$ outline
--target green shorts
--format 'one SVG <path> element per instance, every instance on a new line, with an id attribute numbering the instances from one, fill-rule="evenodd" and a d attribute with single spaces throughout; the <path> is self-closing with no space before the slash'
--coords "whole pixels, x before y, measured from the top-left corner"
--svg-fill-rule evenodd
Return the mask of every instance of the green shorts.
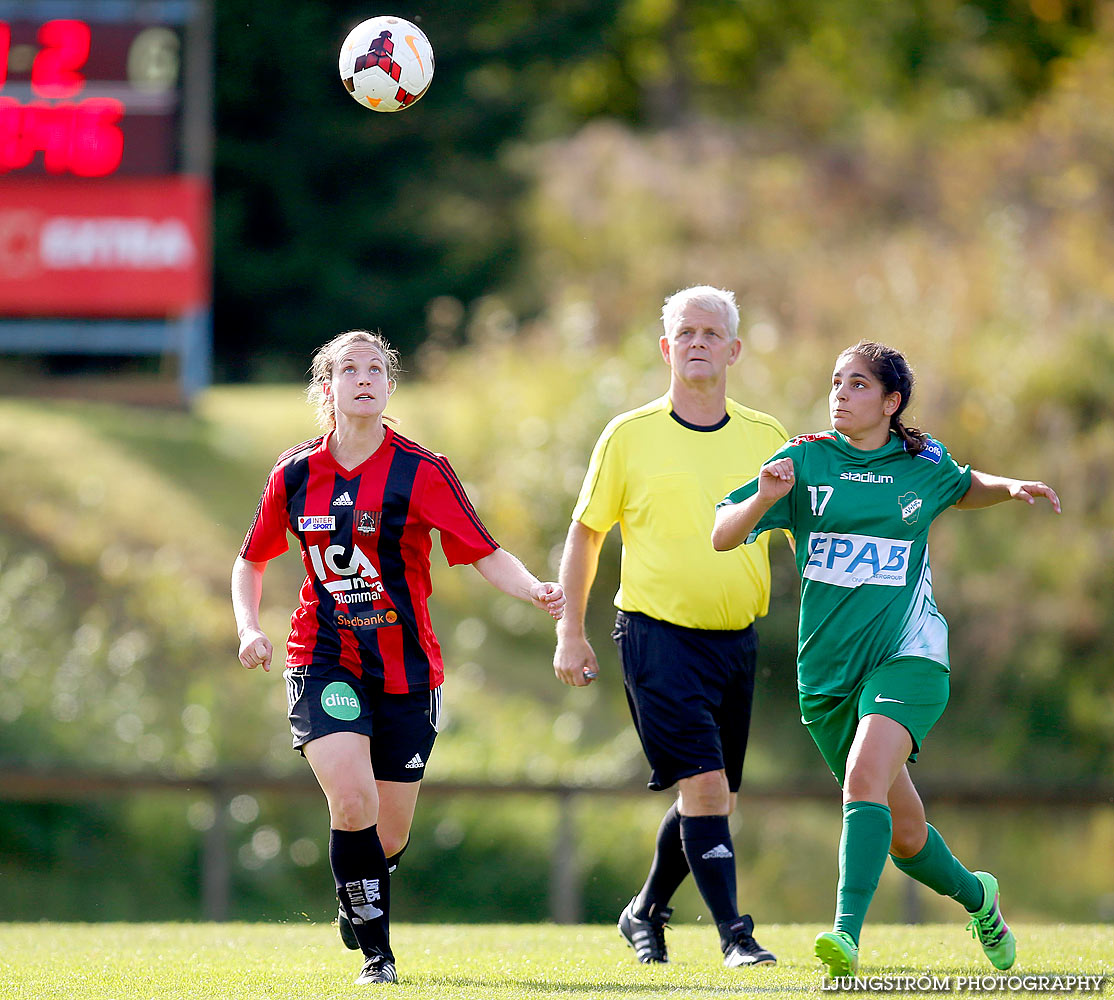
<path id="1" fill-rule="evenodd" d="M 899 723 L 910 732 L 913 748 L 908 760 L 915 763 L 923 741 L 943 713 L 949 698 L 949 668 L 939 663 L 916 656 L 890 660 L 865 677 L 850 694 L 839 696 L 799 693 L 799 701 L 803 722 L 838 782 L 843 785 L 847 759 L 861 718 L 867 715 L 882 715 Z"/>

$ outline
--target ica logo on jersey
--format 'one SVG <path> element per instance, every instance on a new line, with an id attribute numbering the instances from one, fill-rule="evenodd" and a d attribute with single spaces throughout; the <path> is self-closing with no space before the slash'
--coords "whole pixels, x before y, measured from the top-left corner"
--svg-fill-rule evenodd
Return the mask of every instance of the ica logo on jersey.
<path id="1" fill-rule="evenodd" d="M 338 544 L 325 547 L 309 544 L 306 549 L 315 573 L 338 603 L 347 604 L 378 600 L 384 596 L 384 590 L 377 569 L 368 556 L 357 545 L 349 556 L 344 546 Z"/>
<path id="2" fill-rule="evenodd" d="M 864 535 L 812 532 L 809 536 L 806 562 L 803 571 L 804 578 L 843 587 L 855 588 L 863 584 L 898 587 L 905 586 L 912 541 Z"/>

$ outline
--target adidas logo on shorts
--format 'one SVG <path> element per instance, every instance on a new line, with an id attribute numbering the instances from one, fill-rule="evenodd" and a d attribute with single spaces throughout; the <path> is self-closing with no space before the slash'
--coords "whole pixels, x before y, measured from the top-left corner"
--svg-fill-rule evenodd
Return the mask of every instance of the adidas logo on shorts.
<path id="1" fill-rule="evenodd" d="M 406 769 L 416 769 L 424 767 L 424 763 L 420 755 L 421 754 L 415 754 L 405 766 Z"/>
<path id="2" fill-rule="evenodd" d="M 724 859 L 733 858 L 733 853 L 727 846 L 721 843 L 703 854 L 702 858 L 706 860 L 715 859 Z"/>

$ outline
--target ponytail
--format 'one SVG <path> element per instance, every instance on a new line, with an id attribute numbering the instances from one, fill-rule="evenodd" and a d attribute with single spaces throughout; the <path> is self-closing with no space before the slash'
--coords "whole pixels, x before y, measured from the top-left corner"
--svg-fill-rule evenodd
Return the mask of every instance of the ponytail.
<path id="1" fill-rule="evenodd" d="M 895 413 L 890 420 L 890 427 L 903 441 L 906 451 L 911 455 L 917 455 L 927 447 L 929 437 L 926 433 L 915 427 L 905 425 Z"/>

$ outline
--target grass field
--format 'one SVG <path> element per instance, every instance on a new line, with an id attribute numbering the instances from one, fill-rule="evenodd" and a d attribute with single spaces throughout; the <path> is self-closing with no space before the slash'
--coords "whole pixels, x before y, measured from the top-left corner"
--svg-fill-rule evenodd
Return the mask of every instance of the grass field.
<path id="1" fill-rule="evenodd" d="M 379 991 L 395 1000 L 456 1000 L 460 998 L 550 998 L 568 1000 L 740 997 L 774 998 L 829 994 L 810 948 L 820 925 L 777 925 L 761 929 L 760 940 L 780 957 L 777 968 L 724 970 L 710 930 L 689 924 L 670 931 L 671 965 L 639 966 L 612 926 L 404 924 L 392 930 L 401 979 L 395 986 L 357 987 L 352 983 L 360 959 L 342 948 L 332 926 L 276 924 L 0 924 L 0 997 L 4 1000 L 195 1000 L 326 1000 Z M 1019 989 L 962 990 L 954 978 L 996 974 L 959 923 L 915 926 L 868 925 L 860 976 L 928 975 L 951 978 L 955 994 L 1019 993 Z M 1018 925 L 1019 959 L 1011 975 L 1105 976 L 1101 995 L 1114 995 L 1114 929 L 1108 925 Z M 887 991 L 888 996 L 924 995 Z"/>

